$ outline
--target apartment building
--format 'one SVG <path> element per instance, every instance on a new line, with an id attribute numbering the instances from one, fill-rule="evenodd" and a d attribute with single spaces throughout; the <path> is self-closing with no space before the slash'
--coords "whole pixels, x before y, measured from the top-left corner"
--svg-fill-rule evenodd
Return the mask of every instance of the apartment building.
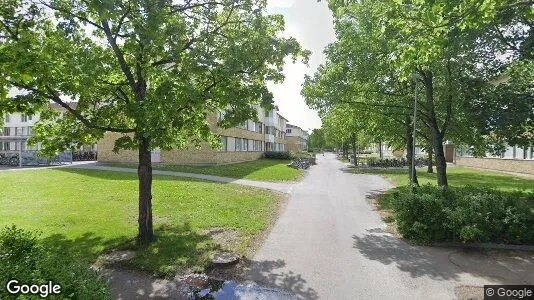
<path id="1" fill-rule="evenodd" d="M 152 162 L 157 163 L 187 165 L 212 165 L 234 163 L 260 159 L 265 151 L 286 151 L 286 129 L 287 119 L 280 115 L 276 109 L 268 111 L 257 106 L 258 121 L 249 120 L 236 127 L 225 129 L 217 126 L 219 120 L 224 119 L 224 112 L 215 112 L 209 115 L 207 120 L 213 132 L 220 136 L 222 149 L 212 149 L 208 144 L 203 144 L 200 150 L 193 148 L 182 150 L 160 151 L 156 150 L 152 152 Z M 112 152 L 115 141 L 122 134 L 112 133 L 106 133 L 103 139 L 99 141 L 98 146 L 99 152 L 98 161 L 107 162 L 137 162 L 138 156 L 136 151 L 128 150 L 123 150 L 118 153 Z"/>
<path id="2" fill-rule="evenodd" d="M 287 124 L 286 133 L 286 138 L 287 150 L 293 152 L 306 151 L 308 148 L 308 142 L 309 136 L 308 132 L 297 126 L 289 124 Z"/>
<path id="3" fill-rule="evenodd" d="M 40 113 L 36 112 L 35 114 L 28 114 L 18 113 L 6 114 L 4 117 L 3 127 L 0 133 L 0 152 L 36 151 L 40 149 L 40 145 L 30 146 L 27 141 L 32 135 L 34 126 L 40 119 Z M 96 151 L 97 144 L 93 145 L 87 145 L 80 148 L 79 151 Z M 54 110 L 64 113 L 66 111 L 63 107 L 51 102 L 50 107 Z M 72 107 L 76 107 L 76 102 L 69 103 Z"/>
<path id="4" fill-rule="evenodd" d="M 3 127 L 0 133 L 0 152 L 10 152 L 32 150 L 38 150 L 38 146 L 28 146 L 27 140 L 32 134 L 33 127 L 39 119 L 39 114 L 31 115 L 16 113 L 11 114 L 6 114 L 4 117 Z"/>

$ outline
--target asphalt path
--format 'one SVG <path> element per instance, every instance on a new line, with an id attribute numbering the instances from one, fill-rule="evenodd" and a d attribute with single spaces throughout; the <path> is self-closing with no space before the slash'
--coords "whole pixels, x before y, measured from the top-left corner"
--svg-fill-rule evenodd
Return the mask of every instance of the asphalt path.
<path id="1" fill-rule="evenodd" d="M 413 246 L 390 234 L 368 197 L 392 187 L 390 183 L 378 176 L 351 173 L 345 164 L 336 159 L 334 154 L 318 155 L 318 164 L 312 167 L 303 181 L 293 187 L 290 198 L 286 208 L 261 249 L 257 252 L 249 277 L 256 282 L 290 291 L 301 299 L 449 299 L 482 296 L 482 285 L 505 283 L 511 284 L 534 283 L 534 259 L 528 254 L 521 256 L 460 250 L 456 248 L 444 248 Z"/>

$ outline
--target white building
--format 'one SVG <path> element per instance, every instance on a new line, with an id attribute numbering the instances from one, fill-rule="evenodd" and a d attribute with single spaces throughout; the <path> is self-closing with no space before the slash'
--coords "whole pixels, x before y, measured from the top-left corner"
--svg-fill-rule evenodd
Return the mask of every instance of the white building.
<path id="1" fill-rule="evenodd" d="M 4 116 L 4 126 L 0 134 L 0 151 L 6 152 L 13 151 L 39 150 L 39 146 L 29 146 L 27 143 L 27 139 L 32 135 L 33 127 L 39 120 L 39 114 L 30 115 L 19 113 L 14 113 L 12 114 L 8 114 Z"/>

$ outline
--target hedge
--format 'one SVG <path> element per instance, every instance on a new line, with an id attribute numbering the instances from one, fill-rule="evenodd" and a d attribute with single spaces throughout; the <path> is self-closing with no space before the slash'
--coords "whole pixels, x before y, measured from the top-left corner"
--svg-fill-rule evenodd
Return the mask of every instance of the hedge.
<path id="1" fill-rule="evenodd" d="M 435 242 L 484 242 L 524 245 L 534 245 L 534 210 L 526 203 L 531 200 L 534 204 L 534 194 L 523 193 L 519 192 L 507 193 L 485 188 L 464 187 L 444 189 L 428 185 L 415 189 L 413 193 L 406 189 L 398 190 L 391 195 L 393 199 L 392 203 L 399 232 L 405 237 L 417 243 L 428 244 Z"/>

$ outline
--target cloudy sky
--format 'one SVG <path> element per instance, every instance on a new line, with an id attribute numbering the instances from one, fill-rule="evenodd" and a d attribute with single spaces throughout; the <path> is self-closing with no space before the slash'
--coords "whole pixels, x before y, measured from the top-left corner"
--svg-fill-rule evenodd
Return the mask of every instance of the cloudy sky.
<path id="1" fill-rule="evenodd" d="M 316 112 L 308 108 L 303 98 L 300 93 L 305 74 L 313 74 L 317 67 L 324 62 L 324 56 L 322 52 L 325 46 L 335 40 L 331 14 L 324 0 L 318 4 L 316 0 L 268 0 L 269 5 L 268 8 L 269 13 L 284 14 L 286 25 L 286 33 L 296 38 L 305 49 L 312 51 L 312 55 L 308 66 L 301 63 L 292 64 L 290 63 L 286 64 L 285 73 L 286 78 L 284 83 L 275 85 L 271 84 L 269 87 L 275 98 L 275 101 L 279 108 L 281 114 L 288 119 L 290 123 L 301 127 L 307 130 L 321 127 L 321 122 Z"/>

